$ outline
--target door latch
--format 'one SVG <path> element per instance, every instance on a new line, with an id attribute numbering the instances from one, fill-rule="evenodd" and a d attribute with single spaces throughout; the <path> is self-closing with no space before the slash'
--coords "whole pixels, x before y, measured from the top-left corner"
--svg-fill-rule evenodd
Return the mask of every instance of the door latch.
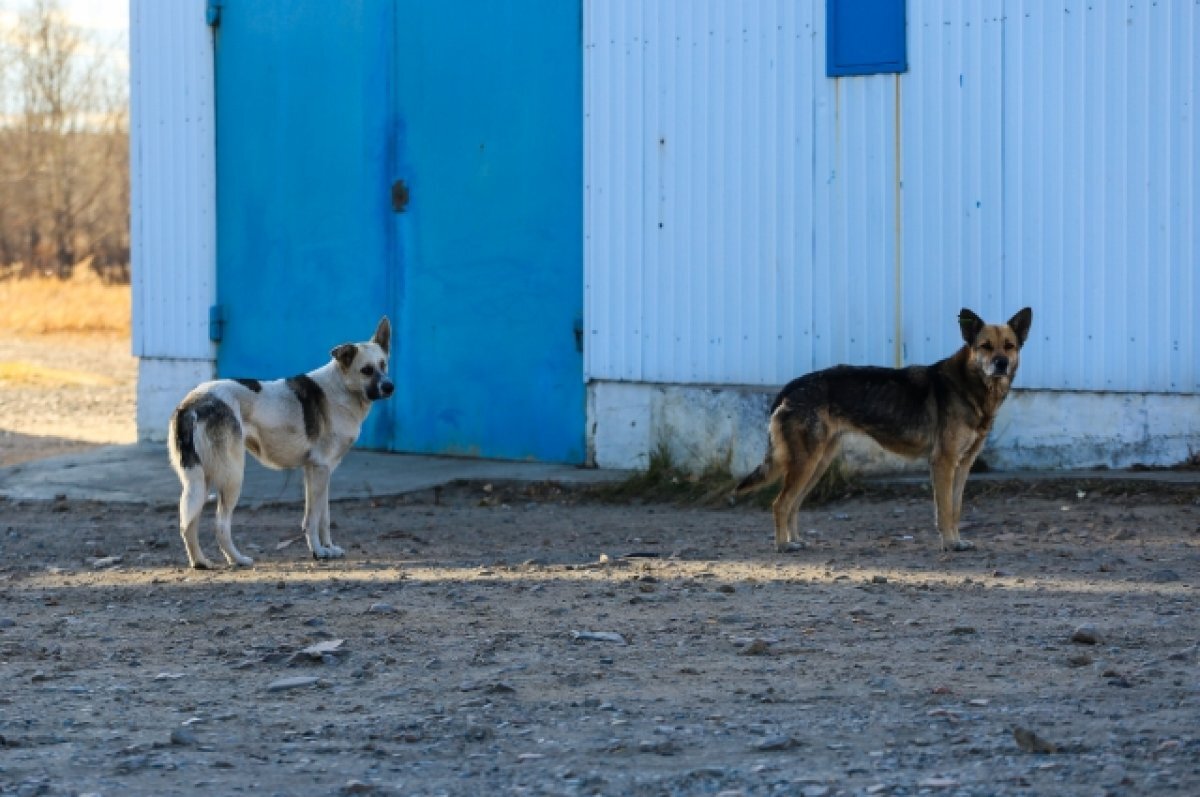
<path id="1" fill-rule="evenodd" d="M 391 202 L 394 212 L 399 213 L 405 212 L 410 199 L 409 189 L 404 180 L 398 179 L 391 185 Z"/>
<path id="2" fill-rule="evenodd" d="M 209 322 L 208 331 L 210 341 L 217 343 L 221 342 L 223 338 L 223 334 L 226 321 L 225 310 L 222 304 L 215 304 L 210 306 L 208 322 Z"/>

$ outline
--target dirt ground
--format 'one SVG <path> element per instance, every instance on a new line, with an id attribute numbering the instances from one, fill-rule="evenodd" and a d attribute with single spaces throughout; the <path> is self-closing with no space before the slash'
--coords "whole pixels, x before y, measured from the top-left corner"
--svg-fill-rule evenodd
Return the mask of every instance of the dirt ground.
<path id="1" fill-rule="evenodd" d="M 0 334 L 0 467 L 53 455 L 77 453 L 99 445 L 133 443 L 136 439 L 135 409 L 136 365 L 127 336 L 62 334 L 50 335 L 20 335 L 7 332 Z"/>
<path id="2" fill-rule="evenodd" d="M 705 509 L 629 501 L 618 506 L 552 486 L 460 485 L 409 497 L 335 503 L 334 534 L 347 559 L 321 564 L 306 558 L 296 505 L 238 509 L 233 532 L 255 568 L 188 571 L 172 506 L 0 501 L 0 795 L 590 795 L 1200 795 L 1200 494 L 1195 488 L 980 482 L 969 486 L 966 535 L 980 546 L 967 554 L 939 554 L 926 490 L 873 491 L 804 512 L 808 549 L 783 556 L 772 552 L 769 513 L 759 508 Z M 88 405 L 64 390 L 54 422 L 71 430 L 70 408 Z M 207 516 L 203 545 L 217 556 Z M 20 414 L 10 392 L 0 405 Z"/>
<path id="3" fill-rule="evenodd" d="M 403 794 L 837 795 L 842 794 L 1200 794 L 1200 625 L 1195 588 L 1200 565 L 1200 506 L 1185 492 L 1099 495 L 990 486 L 970 500 L 970 534 L 981 550 L 950 556 L 937 553 L 926 496 L 862 497 L 817 508 L 804 517 L 811 546 L 800 554 L 774 555 L 765 511 L 599 504 L 545 486 L 532 494 L 466 485 L 434 495 L 335 504 L 335 537 L 350 553 L 345 561 L 318 564 L 306 558 L 295 506 L 238 511 L 234 534 L 259 561 L 252 570 L 186 571 L 171 508 L 48 502 L 0 503 L 0 795 Z"/>

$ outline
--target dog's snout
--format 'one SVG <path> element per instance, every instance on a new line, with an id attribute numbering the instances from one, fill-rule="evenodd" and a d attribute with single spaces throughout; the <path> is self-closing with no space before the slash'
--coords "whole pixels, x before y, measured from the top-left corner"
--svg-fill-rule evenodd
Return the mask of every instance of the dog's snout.
<path id="1" fill-rule="evenodd" d="M 376 401 L 389 398 L 394 392 L 394 385 L 392 381 L 381 374 L 377 374 L 375 379 L 371 380 L 365 387 L 364 393 L 369 401 Z"/>
<path id="2" fill-rule="evenodd" d="M 1007 373 L 1009 366 L 1009 359 L 1005 356 L 1001 355 L 996 357 L 993 362 L 995 373 Z"/>

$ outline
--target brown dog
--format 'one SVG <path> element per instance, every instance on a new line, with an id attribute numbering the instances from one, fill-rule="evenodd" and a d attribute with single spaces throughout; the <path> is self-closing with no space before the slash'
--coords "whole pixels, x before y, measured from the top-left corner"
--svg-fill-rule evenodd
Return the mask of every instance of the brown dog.
<path id="1" fill-rule="evenodd" d="M 965 345 L 953 355 L 932 365 L 902 368 L 837 366 L 803 376 L 786 385 L 772 404 L 767 453 L 763 463 L 740 482 L 734 494 L 741 494 L 783 478 L 783 488 L 773 504 L 776 548 L 782 552 L 797 542 L 796 518 L 800 504 L 837 455 L 840 437 L 847 432 L 865 433 L 889 451 L 911 458 L 928 457 L 931 468 L 937 526 L 944 550 L 967 550 L 975 546 L 960 538 L 958 530 L 964 486 L 971 467 L 985 441 L 1017 371 L 1021 349 L 1028 335 L 1032 318 L 1031 308 L 1022 309 L 1003 325 L 987 324 L 968 308 L 960 311 L 959 322 Z"/>

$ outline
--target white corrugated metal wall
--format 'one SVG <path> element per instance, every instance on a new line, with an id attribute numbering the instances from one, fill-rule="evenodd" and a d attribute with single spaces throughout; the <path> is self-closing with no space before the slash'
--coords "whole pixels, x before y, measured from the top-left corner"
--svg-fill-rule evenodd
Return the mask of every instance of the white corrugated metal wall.
<path id="1" fill-rule="evenodd" d="M 131 141 L 133 353 L 144 358 L 212 360 L 214 354 L 207 327 L 208 308 L 215 302 L 215 190 L 212 32 L 204 22 L 204 4 L 130 0 L 131 91 Z"/>
<path id="2" fill-rule="evenodd" d="M 1020 379 L 1022 387 L 1153 392 L 1200 391 L 1200 221 L 1200 131 L 1195 118 L 1200 95 L 1200 6 L 1194 1 L 1113 3 L 1025 0 L 909 0 L 907 74 L 833 79 L 824 77 L 824 0 L 728 3 L 717 0 L 585 1 L 585 245 L 588 379 L 650 382 L 777 384 L 807 370 L 835 363 L 928 362 L 957 346 L 956 313 L 964 304 L 997 321 L 1028 303 L 1035 308 L 1035 327 Z"/>
<path id="3" fill-rule="evenodd" d="M 871 189 L 894 181 L 895 80 L 890 77 L 838 83 L 797 79 L 823 68 L 824 44 L 812 3 L 640 2 L 630 0 L 585 4 L 585 118 L 587 374 L 592 378 L 661 382 L 768 382 L 824 361 L 890 359 L 894 342 L 894 236 L 862 235 L 861 229 L 894 226 L 895 194 Z"/>

